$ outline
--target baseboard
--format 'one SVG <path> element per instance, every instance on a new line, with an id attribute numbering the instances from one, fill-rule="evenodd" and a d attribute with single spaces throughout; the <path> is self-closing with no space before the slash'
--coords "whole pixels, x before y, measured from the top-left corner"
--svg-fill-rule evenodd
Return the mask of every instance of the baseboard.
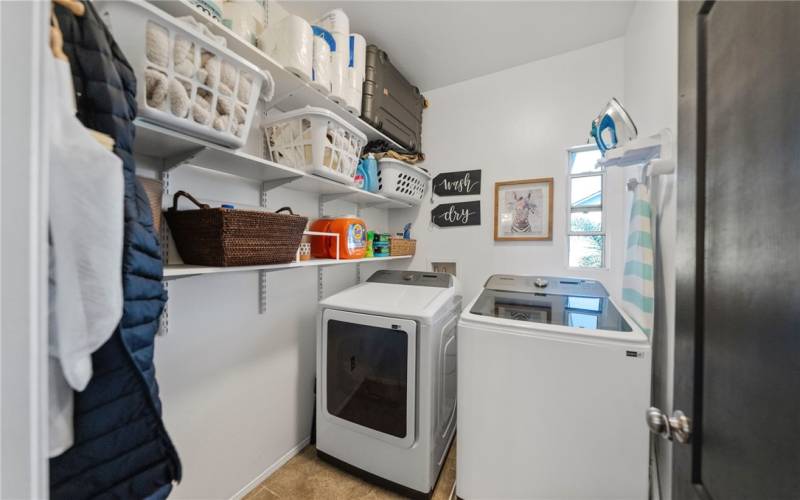
<path id="1" fill-rule="evenodd" d="M 254 489 L 271 475 L 279 468 L 302 451 L 310 442 L 310 437 L 307 437 L 286 453 L 235 494 L 229 500 L 240 500 Z"/>

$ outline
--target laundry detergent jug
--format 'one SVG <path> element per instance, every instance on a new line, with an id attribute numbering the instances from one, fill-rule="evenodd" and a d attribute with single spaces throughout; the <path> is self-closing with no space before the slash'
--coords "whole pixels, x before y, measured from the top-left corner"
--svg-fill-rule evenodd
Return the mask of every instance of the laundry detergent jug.
<path id="1" fill-rule="evenodd" d="M 326 231 L 339 234 L 339 257 L 342 259 L 357 259 L 366 257 L 367 237 L 366 225 L 363 220 L 355 216 L 348 216 L 332 219 Z M 336 238 L 328 238 L 329 258 L 336 258 Z"/>

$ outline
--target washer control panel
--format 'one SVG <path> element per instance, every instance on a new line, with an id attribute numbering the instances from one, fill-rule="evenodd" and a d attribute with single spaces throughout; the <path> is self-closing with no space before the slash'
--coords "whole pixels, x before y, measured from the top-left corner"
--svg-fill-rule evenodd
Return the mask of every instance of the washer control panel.
<path id="1" fill-rule="evenodd" d="M 545 293 L 549 294 L 594 297 L 607 297 L 608 293 L 603 285 L 599 281 L 577 278 L 573 278 L 542 276 L 497 275 L 490 276 L 483 288 L 492 290 L 527 293 Z"/>
<path id="2" fill-rule="evenodd" d="M 415 271 L 381 270 L 374 273 L 366 282 L 415 286 L 421 286 L 445 288 L 449 288 L 453 286 L 453 278 L 450 274 L 444 273 L 439 273 Z"/>

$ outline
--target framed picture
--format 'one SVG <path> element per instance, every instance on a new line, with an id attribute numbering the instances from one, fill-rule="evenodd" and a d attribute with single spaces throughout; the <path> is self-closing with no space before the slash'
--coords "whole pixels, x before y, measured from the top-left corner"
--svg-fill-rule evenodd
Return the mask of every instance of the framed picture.
<path id="1" fill-rule="evenodd" d="M 495 183 L 495 198 L 494 241 L 552 240 L 553 216 L 553 178 L 542 178 Z"/>

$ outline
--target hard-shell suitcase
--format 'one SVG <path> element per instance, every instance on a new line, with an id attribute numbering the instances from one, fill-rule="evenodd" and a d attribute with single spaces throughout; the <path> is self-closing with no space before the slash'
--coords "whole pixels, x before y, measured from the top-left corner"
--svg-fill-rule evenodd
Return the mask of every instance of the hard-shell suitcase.
<path id="1" fill-rule="evenodd" d="M 396 141 L 410 152 L 421 152 L 421 137 L 422 115 L 425 100 L 417 87 L 410 84 L 406 79 L 391 63 L 386 53 L 374 45 L 368 45 L 366 53 L 366 77 L 363 86 L 362 109 L 362 119 Z"/>

